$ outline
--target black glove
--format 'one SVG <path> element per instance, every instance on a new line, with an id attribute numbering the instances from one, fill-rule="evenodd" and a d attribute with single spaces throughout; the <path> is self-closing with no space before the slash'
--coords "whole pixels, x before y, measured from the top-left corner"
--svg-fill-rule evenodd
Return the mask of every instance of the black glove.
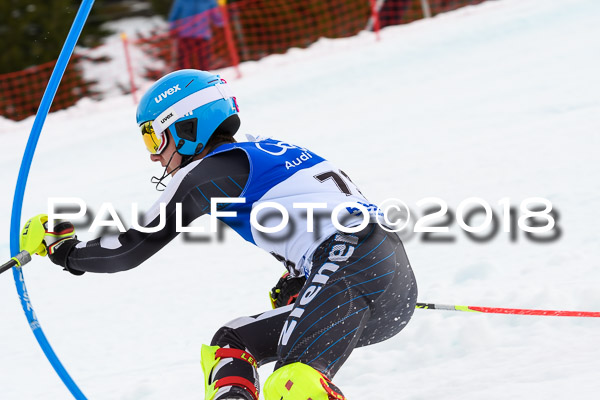
<path id="1" fill-rule="evenodd" d="M 285 273 L 279 280 L 276 285 L 272 289 L 270 293 L 270 298 L 273 309 L 294 303 L 296 300 L 300 291 L 306 282 L 306 278 L 304 276 L 298 277 L 292 277 L 289 273 Z"/>
<path id="2" fill-rule="evenodd" d="M 63 269 L 75 275 L 81 275 L 85 272 L 71 269 L 67 265 L 68 256 L 71 251 L 80 241 L 76 239 L 74 226 L 71 222 L 65 221 L 55 225 L 53 232 L 49 232 L 47 228 L 47 223 L 43 224 L 46 231 L 46 233 L 44 240 L 48 253 L 48 257 L 53 263 L 63 267 Z"/>

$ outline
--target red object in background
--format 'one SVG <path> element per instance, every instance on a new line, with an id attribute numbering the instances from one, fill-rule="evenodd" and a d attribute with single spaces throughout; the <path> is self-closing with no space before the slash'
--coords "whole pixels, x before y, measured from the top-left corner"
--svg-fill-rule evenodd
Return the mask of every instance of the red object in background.
<path id="1" fill-rule="evenodd" d="M 176 69 L 183 68 L 193 68 L 211 70 L 234 66 L 239 77 L 238 64 L 243 61 L 258 60 L 268 55 L 284 53 L 294 47 L 305 48 L 321 38 L 336 38 L 353 36 L 368 27 L 378 33 L 380 27 L 410 22 L 424 17 L 420 0 L 386 0 L 382 3 L 378 0 L 231 0 L 227 3 L 200 14 L 179 20 L 173 25 L 173 29 L 166 29 L 146 37 L 131 38 L 125 42 L 125 53 L 114 52 L 113 58 L 126 57 L 130 90 L 135 98 L 136 92 L 133 77 L 134 66 L 142 63 L 131 56 L 137 53 L 129 52 L 130 46 L 137 46 L 151 62 L 142 64 L 155 66 L 146 70 L 143 78 L 155 80 Z M 16 72 L 0 75 L 0 116 L 17 121 L 35 114 L 55 62 L 50 62 Z M 59 87 L 51 111 L 67 108 L 85 96 L 100 99 L 102 94 L 94 92 L 94 83 L 84 80 L 80 61 L 86 58 L 85 51 L 79 50 L 72 58 Z M 480 3 L 486 0 L 427 0 L 433 15 L 467 5 Z M 177 35 L 178 29 L 186 32 L 197 24 L 199 18 L 203 21 L 210 21 L 211 36 L 186 39 L 184 34 Z"/>

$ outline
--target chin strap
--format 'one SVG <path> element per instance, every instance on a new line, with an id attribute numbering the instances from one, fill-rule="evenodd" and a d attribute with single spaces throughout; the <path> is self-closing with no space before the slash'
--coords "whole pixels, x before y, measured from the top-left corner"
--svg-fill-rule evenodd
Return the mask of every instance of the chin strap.
<path id="1" fill-rule="evenodd" d="M 163 182 L 162 184 L 162 180 L 166 178 L 166 172 L 164 175 L 159 178 L 155 176 L 154 175 L 151 179 L 151 183 L 156 185 L 155 188 L 158 191 L 164 191 L 166 187 L 166 186 Z"/>
<path id="2" fill-rule="evenodd" d="M 175 168 L 170 172 L 168 172 L 168 168 L 174 156 L 178 151 L 186 143 L 181 139 L 178 144 L 175 150 L 172 154 L 167 164 L 161 177 L 160 178 L 155 176 L 151 177 L 151 183 L 156 184 L 156 191 L 163 191 L 166 189 L 166 185 L 162 182 L 167 176 L 172 174 L 178 170 L 186 166 L 191 163 L 194 159 L 194 157 L 201 153 L 204 148 L 205 147 L 201 144 L 197 146 L 196 151 L 193 155 L 185 155 L 179 154 L 182 156 L 182 160 L 179 166 Z M 217 146 L 213 146 L 212 149 Z"/>
<path id="3" fill-rule="evenodd" d="M 156 187 L 155 187 L 157 191 L 164 191 L 166 187 L 166 186 L 162 181 L 170 174 L 168 171 L 169 166 L 176 152 L 173 152 L 167 164 L 164 169 L 162 176 L 160 178 L 156 176 L 152 176 L 151 180 L 151 184 L 152 183 L 156 185 Z M 172 172 L 181 167 L 181 164 L 180 166 L 173 170 Z"/>
<path id="4" fill-rule="evenodd" d="M 151 179 L 151 183 L 156 184 L 156 191 L 165 191 L 166 185 L 162 181 L 168 177 L 171 174 L 180 169 L 186 166 L 193 161 L 195 155 L 187 156 L 183 156 L 181 164 L 170 172 L 168 172 L 168 168 L 176 152 L 173 152 L 165 168 L 161 177 L 153 176 Z"/>

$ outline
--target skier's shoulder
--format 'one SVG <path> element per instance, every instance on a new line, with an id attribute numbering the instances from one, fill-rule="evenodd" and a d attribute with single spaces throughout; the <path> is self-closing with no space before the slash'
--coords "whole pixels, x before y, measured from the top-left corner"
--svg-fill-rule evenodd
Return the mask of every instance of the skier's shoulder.
<path id="1" fill-rule="evenodd" d="M 296 149 L 307 150 L 307 149 L 295 143 L 279 138 L 271 136 L 256 135 L 246 134 L 246 140 L 240 142 L 232 143 L 232 147 L 247 150 L 262 150 L 263 152 L 272 153 L 285 152 L 286 149 Z"/>
<path id="2" fill-rule="evenodd" d="M 248 157 L 244 151 L 228 144 L 225 144 L 218 147 L 215 152 L 210 153 L 207 157 L 193 162 L 185 168 L 183 180 L 189 184 L 196 185 L 212 180 L 216 180 L 223 177 L 248 175 L 250 171 L 250 165 Z"/>
<path id="3" fill-rule="evenodd" d="M 313 159 L 313 163 L 325 160 L 324 158 L 302 145 L 290 141 L 272 137 L 245 135 L 249 138 L 247 142 L 239 143 L 248 154 L 250 159 L 256 159 L 261 161 L 268 159 L 272 162 L 285 162 L 286 159 L 293 160 L 308 158 Z"/>
<path id="4" fill-rule="evenodd" d="M 244 152 L 239 151 L 230 151 L 209 157 L 193 161 L 182 168 L 175 174 L 168 184 L 159 201 L 166 203 L 176 202 L 180 202 L 191 193 L 195 193 L 198 189 L 206 185 L 223 188 L 229 184 L 236 186 L 238 189 L 234 188 L 228 192 L 231 198 L 239 188 L 240 192 L 247 182 L 250 171 L 249 161 Z"/>

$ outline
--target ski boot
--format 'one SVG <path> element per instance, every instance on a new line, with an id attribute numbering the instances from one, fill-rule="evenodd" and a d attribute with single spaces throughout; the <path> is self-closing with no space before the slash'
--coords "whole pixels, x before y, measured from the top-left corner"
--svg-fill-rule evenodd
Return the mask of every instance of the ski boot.
<path id="1" fill-rule="evenodd" d="M 204 374 L 205 392 L 205 400 L 259 400 L 259 382 L 257 368 L 257 364 L 253 356 L 247 351 L 231 348 L 223 348 L 219 346 L 209 346 L 203 345 L 201 352 L 201 363 Z"/>
<path id="2" fill-rule="evenodd" d="M 286 365 L 278 369 L 269 377 L 265 383 L 264 390 L 265 400 L 346 400 L 344 396 L 338 388 L 326 377 L 320 372 L 306 364 L 298 362 Z"/>

